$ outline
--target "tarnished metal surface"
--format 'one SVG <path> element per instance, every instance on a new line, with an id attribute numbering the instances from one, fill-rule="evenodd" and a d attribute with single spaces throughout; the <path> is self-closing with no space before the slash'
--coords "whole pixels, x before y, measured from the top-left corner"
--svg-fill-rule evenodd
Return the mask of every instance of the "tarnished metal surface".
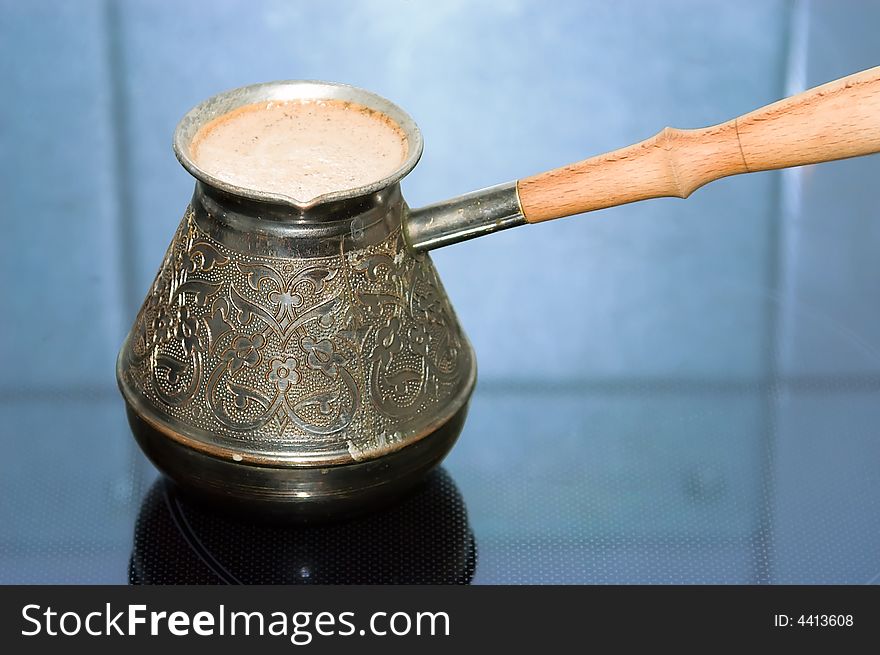
<path id="1" fill-rule="evenodd" d="M 348 250 L 342 245 L 337 253 L 321 257 L 268 257 L 234 250 L 207 235 L 197 224 L 193 209 L 188 210 L 134 326 L 120 359 L 120 380 L 127 399 L 151 424 L 200 451 L 238 461 L 324 466 L 374 459 L 428 435 L 465 404 L 474 383 L 474 359 L 428 256 L 409 255 L 396 228 L 375 244 Z M 249 238 L 240 232 L 232 240 Z"/>
<path id="2" fill-rule="evenodd" d="M 408 246 L 415 251 L 425 251 L 467 240 L 526 223 L 519 200 L 516 182 L 510 182 L 477 191 L 411 211 L 404 224 L 404 233 Z"/>

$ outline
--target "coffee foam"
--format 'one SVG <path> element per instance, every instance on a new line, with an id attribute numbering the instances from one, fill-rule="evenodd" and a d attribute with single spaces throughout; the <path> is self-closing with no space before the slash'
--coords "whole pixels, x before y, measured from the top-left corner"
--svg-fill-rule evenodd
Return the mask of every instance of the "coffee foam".
<path id="1" fill-rule="evenodd" d="M 358 104 L 334 100 L 293 100 L 261 102 L 244 106 L 217 118 L 203 126 L 194 137 L 190 148 L 192 159 L 199 168 L 226 183 L 248 189 L 284 195 L 305 202 L 328 193 L 342 191 L 370 184 L 391 175 L 405 160 L 408 150 L 405 133 L 386 115 Z"/>

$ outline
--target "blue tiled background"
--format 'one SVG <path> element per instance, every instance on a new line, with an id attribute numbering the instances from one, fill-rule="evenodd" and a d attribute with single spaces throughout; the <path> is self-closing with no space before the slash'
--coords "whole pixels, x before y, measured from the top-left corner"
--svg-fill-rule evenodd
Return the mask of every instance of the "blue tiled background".
<path id="1" fill-rule="evenodd" d="M 27 451 L 0 464 L 0 518 L 0 581 L 79 580 L 76 571 L 41 568 L 39 552 L 56 547 L 75 553 L 84 577 L 115 580 L 105 562 L 128 555 L 132 517 L 151 472 L 128 435 L 114 381 L 114 357 L 191 194 L 192 180 L 175 161 L 169 144 L 175 124 L 190 106 L 223 89 L 270 79 L 311 78 L 348 82 L 383 94 L 409 111 L 425 133 L 425 157 L 402 185 L 412 207 L 526 175 L 646 138 L 665 126 L 694 127 L 717 123 L 807 87 L 880 63 L 880 4 L 871 1 L 693 0 L 426 2 L 399 0 L 303 2 L 224 0 L 179 2 L 152 0 L 0 0 L 0 210 L 4 229 L 0 249 L 4 315 L 0 354 L 0 428 L 5 443 L 27 440 Z M 880 377 L 880 223 L 875 191 L 880 156 L 717 181 L 685 200 L 663 199 L 510 231 L 436 252 L 433 258 L 480 359 L 480 381 L 468 427 L 447 465 L 466 499 L 483 554 L 477 580 L 556 581 L 865 581 L 880 572 L 880 520 L 861 511 L 880 479 L 869 467 L 851 477 L 848 465 L 880 456 L 874 426 L 880 417 L 873 381 Z M 798 551 L 818 521 L 849 536 L 846 553 L 809 575 Z M 559 538 L 558 570 L 535 571 L 517 544 Z M 823 486 L 822 467 L 831 467 L 853 487 Z M 74 516 L 69 522 L 41 523 L 40 511 Z M 817 566 L 826 545 L 819 538 L 811 552 Z M 45 477 L 47 460 L 68 476 Z"/>

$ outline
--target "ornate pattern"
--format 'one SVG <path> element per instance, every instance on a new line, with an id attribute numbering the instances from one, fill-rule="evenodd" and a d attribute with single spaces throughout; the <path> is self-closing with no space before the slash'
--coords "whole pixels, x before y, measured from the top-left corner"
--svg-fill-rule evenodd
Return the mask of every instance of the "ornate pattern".
<path id="1" fill-rule="evenodd" d="M 355 461 L 386 450 L 440 411 L 463 388 L 472 365 L 470 353 L 429 258 L 408 256 L 397 231 L 379 245 L 330 257 L 310 259 L 283 259 L 242 255 L 209 238 L 198 227 L 189 208 L 131 331 L 123 366 L 124 381 L 162 414 L 206 431 L 215 438 L 259 451 L 323 454 L 348 453 Z"/>

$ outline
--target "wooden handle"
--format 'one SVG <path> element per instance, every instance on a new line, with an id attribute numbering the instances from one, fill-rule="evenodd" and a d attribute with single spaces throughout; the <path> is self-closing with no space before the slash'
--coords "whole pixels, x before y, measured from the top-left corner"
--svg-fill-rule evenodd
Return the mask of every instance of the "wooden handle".
<path id="1" fill-rule="evenodd" d="M 700 129 L 682 130 L 668 128 L 640 143 L 520 180 L 518 190 L 524 216 L 529 223 L 533 223 L 651 198 L 668 196 L 686 198 L 696 189 L 714 180 L 731 175 L 803 165 L 880 152 L 880 66 L 826 84 L 761 108 L 725 123 Z"/>

